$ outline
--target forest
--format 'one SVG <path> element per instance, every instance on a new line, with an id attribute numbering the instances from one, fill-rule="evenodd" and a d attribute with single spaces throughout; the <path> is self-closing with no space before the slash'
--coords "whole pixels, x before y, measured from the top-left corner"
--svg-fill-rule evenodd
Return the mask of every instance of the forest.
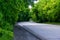
<path id="1" fill-rule="evenodd" d="M 32 2 L 30 1 L 32 0 L 0 0 L 0 40 L 13 40 L 14 35 L 13 30 L 15 23 L 19 22 L 28 21 L 31 19 L 32 20 L 35 22 L 42 23 L 49 22 L 53 22 L 58 23 L 56 22 L 60 23 L 60 0 L 39 0 L 39 2 L 35 4 Z M 30 10 L 28 6 L 29 5 L 33 6 L 32 7 Z"/>

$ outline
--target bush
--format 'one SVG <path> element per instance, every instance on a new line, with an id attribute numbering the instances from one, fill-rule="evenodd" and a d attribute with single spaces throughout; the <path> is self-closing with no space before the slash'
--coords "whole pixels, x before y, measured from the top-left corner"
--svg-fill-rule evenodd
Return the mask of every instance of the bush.
<path id="1" fill-rule="evenodd" d="M 18 22 L 25 21 L 29 21 L 30 16 L 29 15 L 29 9 L 25 9 L 25 10 L 20 11 L 18 15 Z"/>
<path id="2" fill-rule="evenodd" d="M 33 13 L 32 18 L 33 20 L 37 20 L 34 22 L 60 22 L 60 12 L 59 14 L 60 8 L 60 4 L 59 6 L 60 2 L 59 0 L 41 0 L 36 4 L 34 4 L 33 11 L 32 15 Z"/>
<path id="3" fill-rule="evenodd" d="M 13 33 L 13 26 L 19 20 L 19 21 L 25 21 L 28 20 L 29 17 L 28 15 L 30 15 L 28 14 L 28 10 L 26 9 L 28 7 L 28 3 L 27 0 L 0 0 L 0 28 L 3 29 L 1 30 L 2 32 L 0 32 L 0 40 L 13 40 L 11 38 L 13 38 L 13 34 L 12 37 L 11 36 L 12 33 Z M 21 15 L 24 15 L 24 16 L 21 16 Z M 2 36 L 1 34 L 3 34 Z M 23 19 L 21 20 L 21 19 Z M 22 11 L 22 12 L 21 12 Z M 26 17 L 26 18 L 25 17 Z M 19 19 L 18 19 L 19 18 Z M 2 30 L 3 30 L 3 31 Z M 5 30 L 5 31 L 4 30 Z M 3 33 L 2 33 L 3 32 Z"/>

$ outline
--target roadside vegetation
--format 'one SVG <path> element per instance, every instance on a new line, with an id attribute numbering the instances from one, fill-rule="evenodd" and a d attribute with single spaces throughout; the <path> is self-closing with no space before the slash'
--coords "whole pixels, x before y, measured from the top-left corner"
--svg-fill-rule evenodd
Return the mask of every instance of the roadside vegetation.
<path id="1" fill-rule="evenodd" d="M 28 19 L 28 11 L 29 13 L 27 6 L 28 8 L 27 4 L 28 6 L 27 0 L 0 0 L 0 40 L 13 40 L 14 35 L 13 34 L 13 28 L 14 24 L 18 21 L 23 21 Z M 26 11 L 27 11 L 27 12 L 26 13 Z M 25 19 L 24 20 L 24 18 L 25 18 Z"/>
<path id="2" fill-rule="evenodd" d="M 35 4 L 32 3 L 34 2 L 31 2 L 31 0 L 30 1 L 26 0 L 0 0 L 0 40 L 13 40 L 14 35 L 13 34 L 13 27 L 16 22 L 27 21 L 31 20 L 30 19 L 34 21 L 34 22 L 43 23 L 50 23 L 54 22 L 55 23 L 59 23 L 60 25 L 60 0 L 39 0 L 39 2 Z M 31 11 L 28 7 L 28 5 L 31 3 L 32 6 Z"/>
<path id="3" fill-rule="evenodd" d="M 32 18 L 35 22 L 60 22 L 60 0 L 40 0 L 37 4 L 36 3 L 32 9 L 32 15 L 33 13 Z"/>

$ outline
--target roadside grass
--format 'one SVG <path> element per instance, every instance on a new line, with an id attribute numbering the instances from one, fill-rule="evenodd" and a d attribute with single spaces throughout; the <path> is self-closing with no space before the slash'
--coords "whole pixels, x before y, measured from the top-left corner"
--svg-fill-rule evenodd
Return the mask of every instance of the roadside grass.
<path id="1" fill-rule="evenodd" d="M 46 22 L 46 24 L 51 24 L 56 25 L 60 25 L 60 22 Z"/>

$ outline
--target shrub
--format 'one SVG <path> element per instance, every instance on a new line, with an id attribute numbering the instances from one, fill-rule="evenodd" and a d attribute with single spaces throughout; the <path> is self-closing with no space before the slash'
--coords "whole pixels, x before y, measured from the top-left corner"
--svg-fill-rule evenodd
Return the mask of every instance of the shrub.
<path id="1" fill-rule="evenodd" d="M 59 6 L 60 2 L 59 0 L 55 1 L 57 0 L 39 0 L 39 2 L 38 3 L 34 5 L 33 9 L 33 13 L 31 14 L 33 14 L 32 19 L 37 21 L 34 22 L 60 22 L 60 12 L 59 14 L 60 8 L 60 4 Z M 36 17 L 33 17 L 34 16 Z"/>
<path id="2" fill-rule="evenodd" d="M 12 34 L 13 33 L 13 27 L 15 23 L 19 20 L 19 21 L 23 21 L 24 20 L 24 21 L 28 19 L 28 16 L 29 14 L 28 14 L 28 10 L 26 9 L 28 7 L 27 5 L 28 5 L 28 3 L 27 0 L 0 0 L 0 27 L 2 29 L 0 33 L 0 40 L 13 40 L 11 38 L 13 38 L 13 34 L 12 37 L 11 36 L 10 34 Z M 21 15 L 25 15 L 21 17 Z M 21 13 L 21 11 L 24 11 Z M 26 19 L 24 19 L 26 17 Z M 3 34 L 2 36 L 1 34 Z M 20 19 L 23 19 L 23 20 Z M 18 15 L 20 15 L 18 16 Z M 4 31 L 4 30 L 6 30 Z M 26 11 L 25 10 L 26 10 Z M 27 12 L 26 11 L 27 11 Z M 19 17 L 20 16 L 20 17 Z M 19 19 L 18 18 L 19 18 Z M 3 33 L 2 33 L 3 32 Z"/>

